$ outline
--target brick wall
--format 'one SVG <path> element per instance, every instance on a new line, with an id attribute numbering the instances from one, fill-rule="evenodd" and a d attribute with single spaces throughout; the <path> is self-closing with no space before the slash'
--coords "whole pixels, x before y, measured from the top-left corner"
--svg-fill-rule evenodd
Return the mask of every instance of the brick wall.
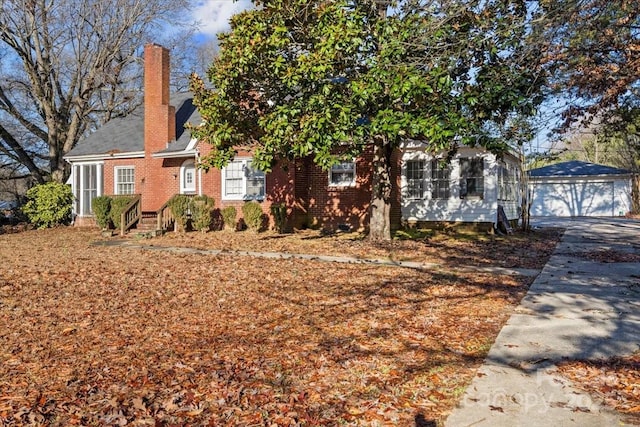
<path id="1" fill-rule="evenodd" d="M 355 230 L 364 230 L 368 227 L 369 207 L 371 196 L 371 153 L 367 153 L 356 160 L 356 181 L 354 186 L 329 186 L 329 172 L 314 164 L 311 158 L 299 160 L 295 169 L 296 212 L 295 220 L 297 226 L 319 227 L 330 230 L 346 227 Z"/>
<path id="2" fill-rule="evenodd" d="M 371 171 L 372 151 L 368 151 L 356 161 L 356 184 L 351 186 L 329 186 L 329 173 L 313 164 L 310 158 L 276 166 L 266 178 L 266 199 L 260 203 L 264 213 L 270 216 L 271 204 L 285 202 L 289 208 L 290 227 L 316 226 L 333 230 L 343 226 L 356 230 L 367 230 L 369 221 L 369 208 L 371 197 Z M 135 170 L 135 192 L 142 194 L 142 211 L 155 211 L 173 195 L 180 192 L 180 167 L 185 159 L 153 159 L 152 154 L 166 148 L 168 143 L 176 138 L 175 108 L 169 104 L 169 53 L 166 48 L 149 43 L 145 48 L 145 114 L 144 133 L 145 159 L 121 159 L 105 161 L 104 172 L 105 194 L 114 194 L 114 167 L 119 166 L 133 166 Z M 213 169 L 207 172 L 196 170 L 196 191 L 208 195 L 214 199 L 216 208 L 222 209 L 227 206 L 235 206 L 238 211 L 238 220 L 242 215 L 241 207 L 246 202 L 222 200 L 222 179 L 220 170 Z M 398 228 L 400 221 L 400 192 L 394 189 L 392 196 L 392 228 Z M 400 156 L 396 151 L 393 158 L 393 178 L 399 189 L 400 181 Z M 200 144 L 199 149 L 202 156 L 206 156 L 210 151 L 208 144 Z M 237 157 L 251 157 L 249 152 L 240 152 Z"/>
<path id="3" fill-rule="evenodd" d="M 295 171 L 295 189 L 296 201 L 294 210 L 295 214 L 294 219 L 297 227 L 307 226 L 321 228 L 334 231 L 340 228 L 347 226 L 354 230 L 366 231 L 369 226 L 369 213 L 372 191 L 372 166 L 373 154 L 372 150 L 368 150 L 356 160 L 356 182 L 354 186 L 329 186 L 329 173 L 314 164 L 311 158 L 297 161 Z M 401 217 L 400 190 L 401 153 L 397 149 L 392 156 L 392 179 L 395 184 L 392 191 L 391 210 L 391 229 L 399 229 Z"/>
<path id="4" fill-rule="evenodd" d="M 294 165 L 279 164 L 274 168 L 273 172 L 267 174 L 265 178 L 266 184 L 265 192 L 266 196 L 264 201 L 259 201 L 263 211 L 270 219 L 269 227 L 274 227 L 273 220 L 271 216 L 271 206 L 275 203 L 286 203 L 289 208 L 288 213 L 291 219 L 293 218 L 293 206 L 295 201 L 294 194 Z M 222 200 L 222 171 L 219 169 L 211 169 L 208 171 L 197 171 L 198 181 L 201 176 L 202 186 L 202 193 L 214 198 L 215 208 L 222 209 L 228 206 L 232 206 L 236 207 L 238 220 L 242 219 L 242 206 L 246 203 L 241 200 Z M 202 156 L 206 156 L 210 151 L 210 147 L 205 144 L 200 144 L 199 149 Z M 237 154 L 237 158 L 251 158 L 251 153 L 242 151 Z M 290 222 L 289 229 L 294 226 L 293 222 Z"/>

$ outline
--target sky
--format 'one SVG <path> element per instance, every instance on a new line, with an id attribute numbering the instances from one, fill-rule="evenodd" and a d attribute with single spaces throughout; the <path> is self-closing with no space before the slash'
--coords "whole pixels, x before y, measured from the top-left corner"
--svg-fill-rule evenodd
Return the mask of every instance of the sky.
<path id="1" fill-rule="evenodd" d="M 241 11 L 251 8 L 253 3 L 249 0 L 200 0 L 195 2 L 195 6 L 193 10 L 193 17 L 199 24 L 199 38 L 206 39 L 214 39 L 216 34 L 228 30 L 229 26 L 228 22 L 231 16 Z"/>

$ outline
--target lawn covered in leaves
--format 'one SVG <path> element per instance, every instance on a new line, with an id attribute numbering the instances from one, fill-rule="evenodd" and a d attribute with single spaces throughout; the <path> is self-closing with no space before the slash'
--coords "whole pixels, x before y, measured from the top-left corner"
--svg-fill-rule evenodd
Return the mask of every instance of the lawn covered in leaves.
<path id="1" fill-rule="evenodd" d="M 640 351 L 628 356 L 597 360 L 565 360 L 558 364 L 558 373 L 569 379 L 578 387 L 586 391 L 600 400 L 607 406 L 628 417 L 627 421 L 631 425 L 640 425 Z"/>
<path id="2" fill-rule="evenodd" d="M 440 251 L 431 253 L 429 241 L 393 242 L 381 247 L 362 240 L 265 236 L 240 233 L 196 233 L 150 240 L 166 246 L 168 242 L 185 245 L 190 241 L 207 248 L 224 238 L 232 249 L 265 250 L 287 244 L 291 252 L 333 251 L 329 255 L 413 256 L 425 260 L 447 253 L 454 264 L 429 272 L 403 268 L 328 263 L 306 260 L 261 259 L 243 256 L 192 254 L 117 246 L 94 246 L 91 242 L 100 239 L 98 231 L 59 229 L 0 235 L 0 425 L 213 425 L 217 426 L 376 425 L 415 425 L 417 420 L 439 422 L 457 402 L 514 306 L 520 301 L 532 279 L 519 276 L 456 271 L 455 265 L 489 262 L 518 248 L 522 267 L 541 266 L 556 245 L 557 233 L 490 238 L 439 238 Z M 422 248 L 427 255 L 412 254 Z"/>

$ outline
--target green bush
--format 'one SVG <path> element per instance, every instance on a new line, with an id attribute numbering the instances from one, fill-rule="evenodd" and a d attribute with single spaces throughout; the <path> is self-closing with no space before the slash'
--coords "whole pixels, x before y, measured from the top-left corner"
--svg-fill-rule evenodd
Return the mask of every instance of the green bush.
<path id="1" fill-rule="evenodd" d="M 255 231 L 259 231 L 261 229 L 263 221 L 263 213 L 261 205 L 257 202 L 253 201 L 250 201 L 245 203 L 242 207 L 243 217 L 244 221 L 249 228 Z"/>
<path id="2" fill-rule="evenodd" d="M 106 229 L 110 228 L 111 222 L 111 208 L 112 198 L 108 196 L 100 196 L 95 198 L 91 200 L 92 209 L 97 225 L 102 229 Z"/>
<path id="3" fill-rule="evenodd" d="M 190 207 L 192 224 L 193 228 L 200 231 L 206 231 L 210 230 L 212 222 L 212 215 L 214 207 L 214 199 L 205 195 L 200 196 L 196 196 L 192 198 Z"/>
<path id="4" fill-rule="evenodd" d="M 283 203 L 279 203 L 277 204 L 273 204 L 270 209 L 273 217 L 275 226 L 278 233 L 283 233 L 285 232 L 287 217 L 287 206 Z"/>
<path id="5" fill-rule="evenodd" d="M 176 223 L 181 231 L 185 231 L 186 229 L 190 211 L 191 198 L 186 195 L 179 194 L 175 196 L 169 201 L 168 205 L 175 219 Z"/>
<path id="6" fill-rule="evenodd" d="M 234 206 L 227 206 L 221 210 L 221 215 L 223 219 L 223 222 L 226 228 L 232 229 L 232 230 L 236 228 L 236 223 L 237 211 Z"/>
<path id="7" fill-rule="evenodd" d="M 113 224 L 116 229 L 119 229 L 121 225 L 121 215 L 126 207 L 131 201 L 133 197 L 127 196 L 114 196 L 111 202 L 110 217 Z"/>
<path id="8" fill-rule="evenodd" d="M 26 194 L 28 200 L 22 209 L 23 213 L 27 216 L 28 220 L 38 228 L 46 228 L 71 223 L 72 205 L 74 197 L 70 186 L 56 182 L 50 182 L 48 183 L 35 186 L 28 190 Z"/>

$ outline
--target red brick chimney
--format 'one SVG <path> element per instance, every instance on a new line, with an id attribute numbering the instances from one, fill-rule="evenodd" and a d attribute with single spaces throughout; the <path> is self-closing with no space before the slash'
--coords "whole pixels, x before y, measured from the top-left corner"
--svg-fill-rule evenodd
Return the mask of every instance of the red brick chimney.
<path id="1" fill-rule="evenodd" d="M 144 135 L 145 157 L 149 159 L 152 153 L 165 149 L 168 143 L 174 140 L 176 136 L 175 107 L 169 105 L 169 81 L 170 73 L 169 50 L 159 45 L 153 44 L 146 44 L 144 50 Z"/>
<path id="2" fill-rule="evenodd" d="M 167 184 L 174 182 L 169 177 L 171 171 L 163 166 L 163 158 L 152 158 L 152 154 L 165 149 L 169 143 L 175 140 L 176 134 L 175 107 L 169 105 L 169 83 L 170 71 L 169 50 L 156 44 L 146 44 L 144 50 L 144 147 L 145 155 L 144 166 L 142 167 L 140 191 L 142 195 L 142 208 L 143 212 L 156 211 L 175 192 Z M 135 175 L 139 176 L 138 168 Z"/>

